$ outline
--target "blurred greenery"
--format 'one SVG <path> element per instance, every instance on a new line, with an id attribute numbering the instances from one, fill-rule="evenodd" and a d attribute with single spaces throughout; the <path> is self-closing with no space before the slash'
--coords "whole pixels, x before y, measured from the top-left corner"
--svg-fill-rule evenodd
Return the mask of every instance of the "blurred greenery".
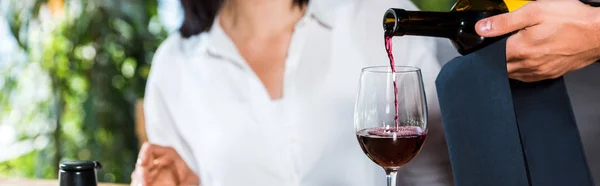
<path id="1" fill-rule="evenodd" d="M 25 56 L 22 63 L 11 63 L 8 67 L 0 68 L 0 74 L 7 74 L 0 81 L 0 121 L 13 121 L 19 139 L 16 143 L 23 144 L 32 149 L 17 157 L 0 163 L 0 177 L 56 178 L 58 162 L 70 159 L 92 159 L 102 161 L 103 167 L 98 174 L 99 181 L 128 183 L 135 162 L 138 144 L 134 129 L 134 109 L 136 100 L 143 98 L 145 83 L 148 74 L 153 53 L 167 34 L 162 27 L 157 16 L 157 0 L 33 0 L 29 1 L 17 0 L 2 0 L 9 3 L 8 11 L 3 14 L 8 20 L 12 34 L 17 40 L 21 53 Z M 454 0 L 413 0 L 423 10 L 440 11 L 448 11 Z M 18 69 L 23 72 L 19 74 L 12 73 Z"/>
<path id="2" fill-rule="evenodd" d="M 430 11 L 449 11 L 454 3 L 457 1 L 455 0 L 412 0 L 420 9 Z"/>
<path id="3" fill-rule="evenodd" d="M 143 97 L 145 82 L 148 74 L 153 53 L 166 35 L 158 20 L 156 0 L 104 0 L 100 1 L 72 0 L 35 0 L 31 1 L 9 0 L 9 12 L 4 13 L 10 25 L 10 29 L 27 59 L 25 63 L 15 63 L 6 69 L 21 69 L 24 73 L 29 69 L 39 69 L 30 75 L 43 77 L 36 80 L 20 75 L 6 76 L 0 94 L 1 120 L 15 114 L 19 116 L 14 126 L 18 133 L 19 142 L 31 142 L 33 147 L 41 146 L 19 157 L 0 163 L 0 177 L 56 178 L 58 162 L 70 159 L 92 159 L 102 161 L 103 167 L 98 174 L 99 181 L 108 182 L 129 182 L 137 154 L 138 142 L 135 134 L 134 117 L 134 107 L 137 100 Z M 35 86 L 30 91 L 42 91 L 46 85 L 50 95 L 34 102 L 35 108 L 17 110 L 12 107 L 19 107 L 19 103 L 15 103 L 15 97 L 19 97 L 19 89 L 24 89 L 28 80 Z M 48 83 L 38 82 L 46 79 Z"/>

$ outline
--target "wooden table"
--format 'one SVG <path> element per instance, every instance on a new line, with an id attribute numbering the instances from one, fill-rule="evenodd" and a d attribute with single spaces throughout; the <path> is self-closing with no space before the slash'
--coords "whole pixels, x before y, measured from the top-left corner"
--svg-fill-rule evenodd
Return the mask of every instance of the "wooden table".
<path id="1" fill-rule="evenodd" d="M 0 186 L 59 186 L 58 180 L 39 180 L 19 179 L 0 179 Z M 99 183 L 98 186 L 129 186 L 125 184 L 117 184 Z"/>

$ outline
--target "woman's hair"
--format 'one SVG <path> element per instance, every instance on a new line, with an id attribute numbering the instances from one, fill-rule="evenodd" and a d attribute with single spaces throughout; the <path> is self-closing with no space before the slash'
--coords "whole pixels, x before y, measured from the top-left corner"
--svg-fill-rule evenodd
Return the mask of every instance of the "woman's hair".
<path id="1" fill-rule="evenodd" d="M 205 31 L 208 31 L 212 25 L 216 15 L 220 9 L 224 0 L 180 0 L 184 11 L 184 20 L 179 30 L 182 37 L 187 38 Z M 293 0 L 295 6 L 301 6 L 307 4 L 309 0 Z"/>

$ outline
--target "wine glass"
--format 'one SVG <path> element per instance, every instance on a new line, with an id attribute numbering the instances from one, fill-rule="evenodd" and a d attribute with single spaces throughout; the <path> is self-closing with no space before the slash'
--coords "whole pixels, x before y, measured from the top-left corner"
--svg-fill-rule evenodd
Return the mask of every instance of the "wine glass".
<path id="1" fill-rule="evenodd" d="M 354 120 L 354 125 L 358 141 L 363 152 L 374 162 L 385 169 L 388 186 L 396 186 L 396 174 L 399 169 L 414 158 L 419 152 L 425 140 L 427 132 L 427 108 L 425 92 L 420 69 L 415 67 L 401 66 L 396 66 L 394 73 L 389 66 L 377 66 L 364 68 L 361 73 L 358 94 L 355 107 Z"/>

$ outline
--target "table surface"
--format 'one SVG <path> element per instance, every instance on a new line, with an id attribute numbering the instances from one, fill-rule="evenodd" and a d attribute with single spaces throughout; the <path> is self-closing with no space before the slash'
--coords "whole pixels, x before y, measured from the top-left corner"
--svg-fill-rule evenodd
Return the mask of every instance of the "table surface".
<path id="1" fill-rule="evenodd" d="M 0 186 L 58 186 L 58 180 L 40 180 L 20 179 L 0 179 Z M 98 186 L 129 186 L 125 184 L 117 184 L 99 183 Z"/>

